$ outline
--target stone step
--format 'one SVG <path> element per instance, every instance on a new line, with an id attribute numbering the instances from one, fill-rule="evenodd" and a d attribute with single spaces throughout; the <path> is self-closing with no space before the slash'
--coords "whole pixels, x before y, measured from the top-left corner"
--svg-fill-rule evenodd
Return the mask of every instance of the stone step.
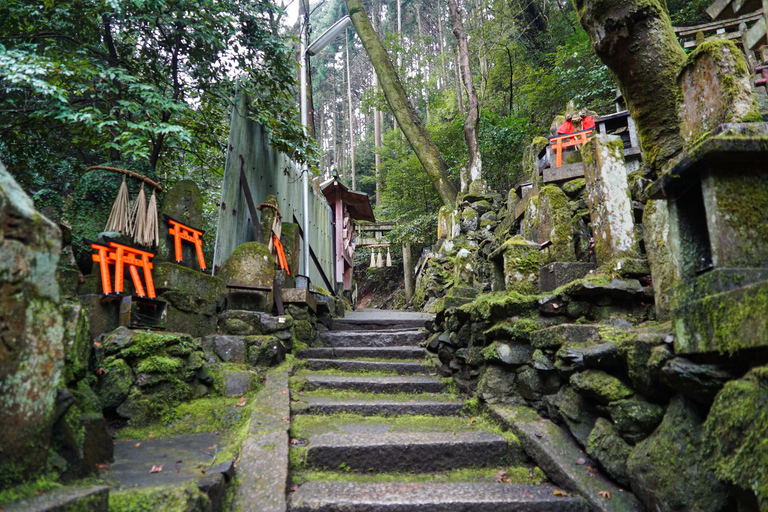
<path id="1" fill-rule="evenodd" d="M 427 334 L 425 330 L 396 330 L 392 331 L 346 331 L 336 332 L 332 331 L 321 333 L 320 338 L 324 346 L 329 347 L 382 347 L 405 346 L 415 346 L 425 340 Z"/>
<path id="2" fill-rule="evenodd" d="M 383 472 L 393 471 L 435 472 L 464 467 L 484 467 L 503 464 L 510 452 L 509 446 L 505 438 L 500 435 L 480 431 L 462 433 L 436 432 L 342 433 L 335 432 L 313 436 L 309 440 L 307 455 L 307 462 L 316 467 L 334 470 L 341 468 L 354 470 Z"/>
<path id="3" fill-rule="evenodd" d="M 567 431 L 549 420 L 538 417 L 536 411 L 520 407 L 495 406 L 490 406 L 491 413 L 502 423 L 507 425 L 517 435 L 524 450 L 548 476 L 554 483 L 572 492 L 581 494 L 589 503 L 593 512 L 640 512 L 645 508 L 630 491 L 621 489 L 611 480 L 595 469 L 597 464 L 591 462 L 586 454 Z M 580 465 L 573 462 L 580 458 L 588 463 Z M 606 500 L 603 496 L 603 492 L 608 492 L 612 498 Z"/>
<path id="4" fill-rule="evenodd" d="M 293 414 L 331 414 L 343 412 L 367 415 L 422 415 L 445 416 L 457 415 L 462 412 L 463 402 L 455 401 L 437 401 L 415 400 L 408 401 L 382 400 L 337 400 L 325 398 L 307 398 L 300 402 L 294 402 L 292 409 Z"/>
<path id="5" fill-rule="evenodd" d="M 378 361 L 365 361 L 334 359 L 306 359 L 306 369 L 313 371 L 332 369 L 347 372 L 359 372 L 363 371 L 382 372 L 394 372 L 401 375 L 428 374 L 431 369 L 429 366 L 416 362 Z"/>
<path id="6" fill-rule="evenodd" d="M 419 376 L 401 377 L 353 377 L 318 375 L 306 375 L 307 389 L 343 389 L 384 393 L 397 393 L 401 392 L 410 393 L 439 393 L 444 391 L 445 385 L 440 380 L 428 377 Z"/>
<path id="7" fill-rule="evenodd" d="M 307 359 L 313 358 L 320 359 L 332 359 L 336 358 L 345 359 L 370 358 L 381 359 L 420 359 L 426 356 L 426 349 L 416 346 L 393 347 L 341 347 L 311 348 L 300 351 L 297 355 L 298 358 Z"/>
<path id="8" fill-rule="evenodd" d="M 556 495 L 555 488 L 548 486 L 524 486 L 490 483 L 407 483 L 391 482 L 383 483 L 319 482 L 304 483 L 291 497 L 292 512 L 335 512 L 341 510 L 348 512 L 529 512 L 589 512 L 589 506 L 582 498 Z"/>
<path id="9" fill-rule="evenodd" d="M 80 511 L 107 512 L 108 508 L 110 486 L 102 485 L 85 487 L 67 487 L 49 492 L 30 499 L 19 501 L 1 509 L 8 512 L 76 512 Z"/>

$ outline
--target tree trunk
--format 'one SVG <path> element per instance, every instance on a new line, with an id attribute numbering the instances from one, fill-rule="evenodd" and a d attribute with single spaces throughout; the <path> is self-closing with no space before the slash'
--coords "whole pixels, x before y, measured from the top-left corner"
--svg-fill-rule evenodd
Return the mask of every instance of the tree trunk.
<path id="1" fill-rule="evenodd" d="M 450 208 L 454 208 L 457 192 L 455 187 L 448 177 L 446 164 L 417 114 L 409 103 L 404 88 L 390 59 L 373 29 L 362 5 L 362 0 L 346 0 L 347 8 L 356 30 L 376 71 L 388 103 L 399 123 L 400 127 L 425 170 L 430 177 L 443 203 Z"/>
<path id="2" fill-rule="evenodd" d="M 442 83 L 441 85 L 441 89 L 445 87 L 445 82 L 448 81 L 445 67 L 444 52 L 445 52 L 442 25 L 442 12 L 440 6 L 440 0 L 437 0 L 437 10 L 436 8 L 438 23 L 439 45 L 440 56 L 441 74 L 442 72 L 441 79 Z"/>
<path id="3" fill-rule="evenodd" d="M 644 158 L 652 173 L 656 173 L 673 156 L 681 150 L 682 144 L 676 110 L 678 89 L 677 76 L 685 61 L 686 57 L 676 38 L 667 12 L 659 0 L 574 0 L 581 23 L 589 36 L 596 54 L 608 67 L 616 77 L 630 113 L 637 126 Z"/>
<path id="4" fill-rule="evenodd" d="M 469 59 L 469 52 L 467 36 L 459 11 L 457 0 L 447 0 L 453 25 L 453 32 L 458 42 L 458 58 L 464 85 L 467 95 L 468 103 L 467 116 L 464 126 L 464 133 L 469 155 L 468 167 L 469 171 L 468 183 L 481 178 L 482 163 L 479 146 L 478 128 L 480 115 L 478 98 L 474 87 Z M 462 191 L 466 184 L 462 181 Z"/>
<path id="5" fill-rule="evenodd" d="M 353 119 L 353 111 L 351 87 L 351 76 L 349 50 L 349 38 L 347 37 L 346 42 L 346 60 L 348 105 L 349 123 L 349 133 L 351 172 L 351 182 L 352 190 L 356 190 L 356 179 L 355 156 L 355 135 Z M 348 34 L 345 31 L 345 37 Z"/>
<path id="6" fill-rule="evenodd" d="M 307 126 L 308 134 L 317 140 L 317 136 L 315 128 L 315 115 L 312 92 L 312 78 L 310 56 L 306 54 L 302 57 L 304 58 L 307 71 L 306 75 L 307 113 Z M 310 17 L 309 0 L 301 0 L 299 7 L 299 18 L 304 18 L 304 27 L 310 27 L 309 15 Z M 307 41 L 309 41 L 310 34 L 308 32 L 307 37 Z M 299 23 L 300 28 L 303 23 Z M 300 39 L 303 34 L 299 34 Z"/>

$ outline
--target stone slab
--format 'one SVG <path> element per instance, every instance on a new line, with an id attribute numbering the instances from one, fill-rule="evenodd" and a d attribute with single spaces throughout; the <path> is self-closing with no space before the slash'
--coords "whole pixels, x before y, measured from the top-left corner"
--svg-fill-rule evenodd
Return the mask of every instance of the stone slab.
<path id="1" fill-rule="evenodd" d="M 106 469 L 100 470 L 100 478 L 123 487 L 149 487 L 180 484 L 201 477 L 199 466 L 209 467 L 213 461 L 216 453 L 222 450 L 229 442 L 229 438 L 213 433 L 200 433 L 157 439 L 149 439 L 138 442 L 134 440 L 116 441 L 114 448 L 114 462 Z M 163 466 L 163 471 L 155 473 L 148 473 L 153 466 Z"/>
<path id="2" fill-rule="evenodd" d="M 370 361 L 362 361 L 331 359 L 308 359 L 306 368 L 313 371 L 331 369 L 350 372 L 367 371 L 381 371 L 394 372 L 400 375 L 427 374 L 431 370 L 428 366 L 415 362 Z"/>
<path id="3" fill-rule="evenodd" d="M 531 345 L 536 348 L 545 349 L 556 349 L 566 343 L 573 344 L 597 344 L 601 339 L 598 329 L 595 325 L 575 324 L 562 324 L 531 332 Z"/>
<path id="4" fill-rule="evenodd" d="M 291 498 L 292 512 L 329 512 L 342 510 L 346 512 L 399 512 L 408 511 L 431 512 L 509 512 L 513 511 L 528 512 L 587 512 L 590 508 L 583 499 L 575 497 L 561 497 L 554 495 L 555 488 L 548 486 L 523 486 L 489 483 L 372 483 L 364 484 L 352 482 L 310 482 L 301 486 Z"/>
<path id="5" fill-rule="evenodd" d="M 351 434 L 335 432 L 313 436 L 308 441 L 307 462 L 316 467 L 337 469 L 341 467 L 364 471 L 418 471 L 423 472 L 444 471 L 460 467 L 481 467 L 501 464 L 510 450 L 506 440 L 502 435 L 483 432 L 452 433 L 448 432 L 428 432 L 406 433 L 400 432 Z"/>
<path id="6" fill-rule="evenodd" d="M 584 176 L 584 167 L 582 162 L 579 162 L 571 164 L 565 164 L 558 167 L 552 167 L 544 169 L 542 181 L 544 183 L 554 183 L 567 181 L 572 179 L 579 178 Z"/>
<path id="7" fill-rule="evenodd" d="M 571 492 L 578 493 L 585 497 L 594 512 L 642 512 L 645 508 L 630 491 L 621 489 L 598 470 L 596 463 L 590 463 L 588 456 L 577 444 L 573 437 L 551 421 L 537 417 L 535 411 L 491 406 L 494 415 L 502 419 L 517 435 L 524 450 L 548 476 L 556 484 Z M 603 498 L 599 493 L 604 490 L 610 493 L 610 499 Z M 580 465 L 575 462 L 582 458 L 588 463 Z"/>
<path id="8" fill-rule="evenodd" d="M 281 297 L 284 304 L 299 304 L 308 306 L 313 312 L 317 312 L 317 302 L 309 290 L 294 288 L 286 288 L 281 290 Z"/>
<path id="9" fill-rule="evenodd" d="M 445 385 L 439 380 L 433 378 L 416 376 L 417 377 L 351 377 L 310 375 L 305 378 L 309 389 L 329 388 L 334 389 L 346 389 L 360 391 L 391 393 L 406 392 L 439 393 L 444 391 Z"/>
<path id="10" fill-rule="evenodd" d="M 236 491 L 232 508 L 246 512 L 285 512 L 286 508 L 285 494 L 288 477 L 290 410 L 290 404 L 287 373 L 267 374 L 267 381 L 255 400 L 249 433 L 241 448 L 239 463 L 239 484 Z"/>
<path id="11" fill-rule="evenodd" d="M 540 291 L 545 292 L 551 291 L 561 286 L 575 280 L 583 277 L 591 271 L 596 269 L 597 265 L 593 263 L 577 262 L 553 262 L 540 267 L 539 281 Z"/>
<path id="12" fill-rule="evenodd" d="M 405 346 L 401 347 L 344 347 L 314 348 L 306 349 L 298 353 L 297 357 L 301 359 L 315 358 L 320 359 L 345 358 L 347 359 L 360 358 L 395 359 L 419 359 L 425 357 L 426 351 L 424 348 L 415 346 Z"/>
<path id="13" fill-rule="evenodd" d="M 409 402 L 389 400 L 336 400 L 324 398 L 308 398 L 300 408 L 294 406 L 293 412 L 304 414 L 330 414 L 345 412 L 367 415 L 424 415 L 447 416 L 460 414 L 463 408 L 463 402 L 455 401 L 437 401 L 413 400 Z"/>
<path id="14" fill-rule="evenodd" d="M 418 329 L 424 327 L 424 322 L 428 320 L 433 319 L 433 315 L 422 313 L 417 313 L 394 310 L 381 310 L 360 308 L 354 312 L 347 314 L 343 319 L 334 319 L 332 325 L 332 330 L 359 330 L 382 329 Z"/>
<path id="15" fill-rule="evenodd" d="M 395 330 L 393 331 L 373 331 L 329 332 L 321 334 L 321 340 L 325 347 L 381 347 L 404 346 L 413 346 L 417 345 L 426 338 L 426 331 L 422 330 Z"/>
<path id="16" fill-rule="evenodd" d="M 100 485 L 82 488 L 70 487 L 57 490 L 29 500 L 18 501 L 2 509 L 6 512 L 79 512 L 85 510 L 92 512 L 108 512 L 109 486 Z"/>

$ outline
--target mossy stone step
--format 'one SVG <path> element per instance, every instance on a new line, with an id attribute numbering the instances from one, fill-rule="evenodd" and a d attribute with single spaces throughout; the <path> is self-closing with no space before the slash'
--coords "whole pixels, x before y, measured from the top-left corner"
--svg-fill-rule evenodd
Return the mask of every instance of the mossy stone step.
<path id="1" fill-rule="evenodd" d="M 397 346 L 395 347 L 335 347 L 311 348 L 300 351 L 297 355 L 298 358 L 305 359 L 315 358 L 320 359 L 331 359 L 338 358 L 347 359 L 364 358 L 389 359 L 419 359 L 425 357 L 426 353 L 426 349 L 416 346 Z"/>
<path id="2" fill-rule="evenodd" d="M 303 401 L 292 403 L 292 414 L 319 414 L 324 415 L 345 412 L 366 415 L 420 415 L 449 416 L 461 414 L 463 403 L 459 401 L 434 401 L 418 400 L 406 401 L 384 400 L 338 400 L 326 398 L 308 398 Z"/>
<path id="3" fill-rule="evenodd" d="M 388 393 L 397 393 L 401 392 L 410 393 L 439 393 L 444 391 L 445 387 L 444 383 L 437 379 L 419 376 L 401 377 L 355 377 L 320 375 L 305 375 L 306 389 L 339 389 Z"/>
<path id="4" fill-rule="evenodd" d="M 548 486 L 524 486 L 489 483 L 399 483 L 310 482 L 301 486 L 291 497 L 292 512 L 335 512 L 341 510 L 348 512 L 496 512 L 534 511 L 543 512 L 588 512 L 590 508 L 582 498 L 555 495 L 555 488 Z"/>
<path id="5" fill-rule="evenodd" d="M 377 372 L 394 372 L 401 375 L 428 374 L 431 368 L 418 362 L 368 361 L 347 360 L 339 359 L 307 359 L 306 366 L 308 370 L 315 371 L 331 369 L 348 372 L 368 371 Z"/>
<path id="6" fill-rule="evenodd" d="M 315 467 L 333 469 L 339 468 L 368 471 L 409 471 L 430 472 L 443 471 L 460 467 L 483 467 L 502 464 L 509 458 L 510 448 L 505 438 L 500 435 L 481 431 L 460 433 L 438 432 L 339 433 L 335 432 L 317 435 L 310 437 L 307 452 L 307 462 Z"/>
<path id="7" fill-rule="evenodd" d="M 325 347 L 383 347 L 406 346 L 416 346 L 426 339 L 426 331 L 422 330 L 398 330 L 396 331 L 332 331 L 320 334 L 320 339 Z"/>

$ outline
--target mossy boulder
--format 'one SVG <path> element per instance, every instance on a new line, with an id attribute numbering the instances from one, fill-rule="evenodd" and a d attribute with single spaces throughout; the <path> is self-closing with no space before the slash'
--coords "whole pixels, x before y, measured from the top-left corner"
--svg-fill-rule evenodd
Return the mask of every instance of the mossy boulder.
<path id="1" fill-rule="evenodd" d="M 611 422 L 603 418 L 598 418 L 592 431 L 587 439 L 586 448 L 587 454 L 596 459 L 603 468 L 618 482 L 624 486 L 629 486 L 630 484 L 627 472 L 626 462 L 633 448 L 621 438 Z"/>
<path id="2" fill-rule="evenodd" d="M 545 137 L 535 137 L 529 146 L 525 148 L 523 156 L 523 176 L 525 176 L 533 182 L 538 182 L 539 178 L 539 170 L 538 155 L 543 149 L 549 145 L 549 140 Z"/>
<path id="3" fill-rule="evenodd" d="M 282 222 L 282 231 L 280 240 L 283 245 L 283 249 L 290 273 L 290 275 L 295 276 L 299 273 L 299 263 L 301 251 L 301 247 L 299 231 L 299 225 L 294 223 Z"/>
<path id="4" fill-rule="evenodd" d="M 586 397 L 594 400 L 602 405 L 608 405 L 609 403 L 628 398 L 634 395 L 634 392 L 619 379 L 600 370 L 586 370 L 586 371 L 572 375 L 570 379 L 570 383 L 576 391 Z"/>
<path id="5" fill-rule="evenodd" d="M 219 328 L 222 334 L 243 335 L 271 334 L 276 332 L 290 329 L 293 325 L 294 321 L 292 317 L 288 316 L 273 317 L 265 313 L 259 312 L 236 310 L 231 310 L 219 315 Z"/>
<path id="6" fill-rule="evenodd" d="M 761 511 L 768 510 L 768 367 L 762 366 L 751 370 L 743 378 L 728 382 L 717 396 L 710 410 L 704 426 L 705 446 L 709 464 L 717 477 L 753 495 Z"/>
<path id="7" fill-rule="evenodd" d="M 704 512 L 728 510 L 732 506 L 726 487 L 711 468 L 712 462 L 705 449 L 706 442 L 702 425 L 704 418 L 699 406 L 678 394 L 671 402 L 662 423 L 653 434 L 634 448 L 627 461 L 627 467 L 632 489 L 649 510 L 694 510 Z"/>
<path id="8" fill-rule="evenodd" d="M 274 336 L 267 335 L 263 336 L 250 336 L 246 338 L 248 343 L 247 356 L 247 362 L 252 366 L 264 367 L 275 366 L 281 363 L 285 360 L 286 349 L 280 340 Z"/>
<path id="9" fill-rule="evenodd" d="M 631 398 L 620 400 L 610 403 L 608 408 L 612 420 L 621 434 L 634 442 L 644 438 L 655 429 L 662 419 L 664 414 L 664 408 L 660 405 L 649 402 L 641 397 L 636 396 Z"/>
<path id="10" fill-rule="evenodd" d="M 491 364 L 486 367 L 481 376 L 477 388 L 478 395 L 486 402 L 490 404 L 519 404 L 520 400 L 516 398 L 514 390 L 515 373 L 496 365 Z"/>
<path id="11" fill-rule="evenodd" d="M 584 178 L 576 178 L 578 179 L 571 180 L 563 184 L 562 189 L 567 195 L 573 198 L 578 196 L 584 191 L 586 186 L 586 182 Z"/>
<path id="12" fill-rule="evenodd" d="M 98 383 L 97 392 L 102 405 L 103 409 L 108 411 L 116 409 L 129 395 L 135 379 L 134 372 L 124 359 L 116 359 L 110 363 L 104 368 L 104 372 L 100 378 Z"/>

